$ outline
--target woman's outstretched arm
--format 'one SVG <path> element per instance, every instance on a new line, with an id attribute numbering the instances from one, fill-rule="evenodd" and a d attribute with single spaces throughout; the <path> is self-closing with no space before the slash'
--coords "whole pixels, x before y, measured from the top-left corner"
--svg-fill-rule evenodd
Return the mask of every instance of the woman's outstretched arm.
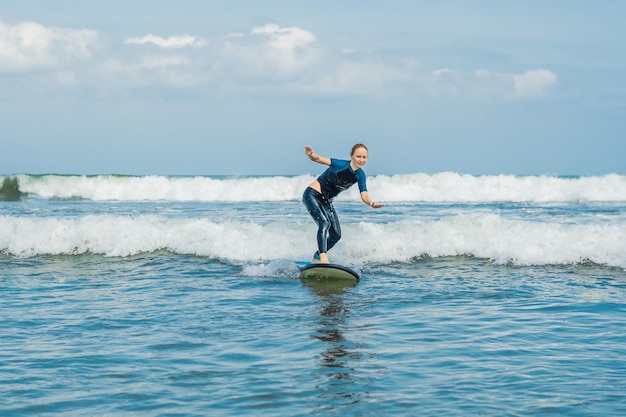
<path id="1" fill-rule="evenodd" d="M 360 193 L 362 201 L 366 204 L 374 208 L 381 208 L 385 206 L 385 204 L 383 203 L 377 203 L 372 200 L 367 191 L 364 191 Z"/>
<path id="2" fill-rule="evenodd" d="M 330 166 L 331 162 L 330 158 L 324 157 L 321 156 L 314 153 L 312 147 L 308 145 L 305 145 L 304 147 L 306 155 L 313 161 L 324 165 Z"/>

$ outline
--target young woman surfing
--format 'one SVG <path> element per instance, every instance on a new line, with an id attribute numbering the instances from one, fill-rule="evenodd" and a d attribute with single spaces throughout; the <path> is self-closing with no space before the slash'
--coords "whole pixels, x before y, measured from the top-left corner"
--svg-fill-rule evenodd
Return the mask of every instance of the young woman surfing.
<path id="1" fill-rule="evenodd" d="M 353 146 L 350 160 L 345 160 L 323 157 L 314 153 L 312 148 L 308 145 L 304 147 L 306 155 L 313 161 L 329 167 L 314 181 L 305 189 L 302 200 L 318 227 L 317 238 L 318 250 L 314 255 L 313 262 L 329 263 L 327 252 L 341 239 L 341 231 L 338 217 L 332 202 L 337 195 L 357 182 L 361 198 L 364 203 L 374 208 L 384 207 L 383 203 L 375 203 L 368 194 L 366 184 L 366 175 L 363 169 L 368 159 L 368 150 L 365 145 L 360 143 Z"/>

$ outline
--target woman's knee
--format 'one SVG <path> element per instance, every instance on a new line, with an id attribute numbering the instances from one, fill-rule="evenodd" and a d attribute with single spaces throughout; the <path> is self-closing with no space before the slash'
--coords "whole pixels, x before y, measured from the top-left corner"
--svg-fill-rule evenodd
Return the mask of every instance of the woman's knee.
<path id="1" fill-rule="evenodd" d="M 332 224 L 326 217 L 322 216 L 321 216 L 316 219 L 317 221 L 318 227 L 326 232 L 326 234 L 331 234 L 333 233 L 332 228 Z"/>

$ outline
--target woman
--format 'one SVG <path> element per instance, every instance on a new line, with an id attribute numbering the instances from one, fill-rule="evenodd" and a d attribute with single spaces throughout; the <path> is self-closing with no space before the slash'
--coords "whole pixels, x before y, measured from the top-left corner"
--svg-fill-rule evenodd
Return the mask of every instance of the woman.
<path id="1" fill-rule="evenodd" d="M 319 177 L 308 186 L 303 195 L 302 199 L 309 212 L 318 225 L 317 241 L 319 250 L 314 254 L 313 262 L 329 263 L 327 252 L 341 239 L 341 230 L 337 215 L 332 203 L 333 199 L 341 192 L 347 189 L 355 183 L 358 183 L 361 198 L 364 203 L 374 208 L 384 207 L 383 203 L 375 203 L 368 194 L 366 184 L 366 175 L 363 169 L 368 159 L 368 148 L 363 144 L 357 144 L 352 147 L 351 160 L 342 160 L 320 156 L 314 153 L 312 148 L 308 145 L 304 147 L 306 155 L 314 162 L 329 166 Z"/>

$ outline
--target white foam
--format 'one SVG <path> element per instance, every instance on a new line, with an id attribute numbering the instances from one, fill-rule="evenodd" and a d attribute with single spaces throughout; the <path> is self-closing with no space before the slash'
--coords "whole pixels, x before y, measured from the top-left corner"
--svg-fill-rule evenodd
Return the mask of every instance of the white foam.
<path id="1" fill-rule="evenodd" d="M 300 275 L 300 270 L 295 262 L 282 259 L 278 259 L 266 263 L 252 264 L 245 265 L 242 271 L 243 276 L 256 277 L 274 277 L 278 276 L 296 278 Z"/>
<path id="2" fill-rule="evenodd" d="M 626 177 L 614 174 L 602 176 L 573 178 L 546 176 L 515 176 L 511 175 L 481 176 L 445 172 L 433 175 L 419 174 L 374 177 L 369 180 L 370 188 L 374 194 L 384 196 L 386 201 L 449 202 L 544 202 L 626 201 Z"/>
<path id="3" fill-rule="evenodd" d="M 100 201 L 201 201 L 232 202 L 255 201 L 295 201 L 300 199 L 304 188 L 315 178 L 308 175 L 289 177 L 281 176 L 230 178 L 147 176 L 143 177 L 113 176 L 70 176 L 50 175 L 40 176 L 18 175 L 20 191 L 47 199 L 69 199 L 76 198 Z M 626 176 L 614 175 L 569 178 L 546 176 L 517 176 L 509 175 L 487 176 L 476 176 L 447 172 L 433 175 L 419 174 L 386 176 L 382 175 L 368 177 L 368 187 L 371 195 L 379 201 L 392 202 L 575 202 L 626 202 Z M 340 195 L 338 200 L 359 200 L 357 187 L 353 187 Z"/>
<path id="4" fill-rule="evenodd" d="M 342 225 L 343 239 L 331 253 L 334 260 L 349 264 L 407 262 L 424 255 L 435 257 L 467 255 L 490 259 L 498 263 L 511 263 L 519 265 L 566 264 L 588 262 L 617 267 L 626 268 L 626 225 L 624 221 L 588 224 L 553 223 L 508 219 L 492 213 L 469 213 L 428 221 L 415 221 L 407 220 L 383 224 L 366 222 Z M 129 256 L 146 252 L 166 250 L 176 253 L 218 258 L 233 262 L 250 261 L 263 263 L 280 260 L 308 260 L 315 249 L 315 226 L 310 222 L 272 222 L 261 224 L 253 222 L 230 222 L 218 223 L 202 218 L 173 219 L 154 215 L 135 216 L 92 215 L 78 218 L 41 218 L 0 216 L 0 251 L 14 256 L 23 257 L 47 254 L 74 254 L 93 253 L 108 256 Z"/>
<path id="5" fill-rule="evenodd" d="M 220 179 L 208 177 L 176 177 L 154 176 L 137 177 L 104 175 L 100 176 L 66 176 L 52 175 L 38 176 L 18 175 L 20 190 L 47 199 L 69 199 L 78 198 L 99 201 L 157 201 L 162 200 L 177 201 L 288 201 L 300 196 L 306 185 L 314 178 L 305 176 L 297 177 L 287 177 L 279 176 L 259 178 L 236 178 Z"/>

